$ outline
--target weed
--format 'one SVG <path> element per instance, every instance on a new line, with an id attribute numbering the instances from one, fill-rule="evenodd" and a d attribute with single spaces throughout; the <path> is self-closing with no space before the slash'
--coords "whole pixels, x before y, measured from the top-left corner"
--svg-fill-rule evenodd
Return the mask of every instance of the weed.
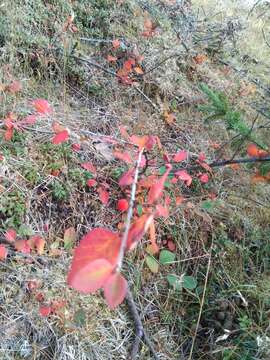
<path id="1" fill-rule="evenodd" d="M 16 189 L 8 192 L 4 194 L 0 197 L 0 221 L 1 227 L 5 229 L 9 227 L 13 227 L 16 229 L 22 224 L 26 209 L 25 196 L 21 191 Z"/>

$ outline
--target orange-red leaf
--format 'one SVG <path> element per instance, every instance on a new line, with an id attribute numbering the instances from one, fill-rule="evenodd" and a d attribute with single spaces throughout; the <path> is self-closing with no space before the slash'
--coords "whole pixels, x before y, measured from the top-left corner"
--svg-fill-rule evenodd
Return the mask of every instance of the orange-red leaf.
<path id="1" fill-rule="evenodd" d="M 37 112 L 41 114 L 45 114 L 53 112 L 52 111 L 52 109 L 50 105 L 47 100 L 43 99 L 37 99 L 33 101 L 32 100 L 32 104 Z"/>
<path id="2" fill-rule="evenodd" d="M 129 153 L 127 152 L 114 151 L 113 156 L 114 154 L 114 157 L 125 162 L 129 164 L 132 164 L 133 162 L 131 157 Z"/>
<path id="3" fill-rule="evenodd" d="M 60 144 L 67 141 L 69 137 L 69 133 L 68 130 L 63 130 L 63 131 L 58 133 L 53 137 L 52 142 L 54 144 Z"/>
<path id="4" fill-rule="evenodd" d="M 107 55 L 107 61 L 110 62 L 116 62 L 117 61 L 117 57 L 111 55 Z"/>
<path id="5" fill-rule="evenodd" d="M 188 174 L 186 170 L 181 170 L 175 173 L 175 175 L 181 180 L 185 182 L 187 186 L 190 186 L 192 181 L 192 177 Z"/>
<path id="6" fill-rule="evenodd" d="M 208 174 L 205 173 L 201 175 L 200 176 L 199 178 L 202 183 L 208 183 L 209 179 L 209 178 Z"/>
<path id="7" fill-rule="evenodd" d="M 107 205 L 109 200 L 109 194 L 107 190 L 102 186 L 98 188 L 99 198 L 103 205 Z"/>
<path id="8" fill-rule="evenodd" d="M 151 215 L 147 214 L 144 214 L 136 220 L 135 221 L 131 226 L 128 235 L 127 245 L 127 249 L 129 250 L 133 249 L 136 245 L 142 238 L 148 229 L 154 217 L 151 213 Z"/>
<path id="9" fill-rule="evenodd" d="M 80 292 L 85 293 L 93 293 L 102 287 L 112 272 L 113 268 L 112 264 L 108 260 L 101 258 L 88 263 L 82 267 L 76 272 L 69 276 L 68 283 L 69 285 Z"/>
<path id="10" fill-rule="evenodd" d="M 94 165 L 92 163 L 88 162 L 83 162 L 85 163 L 81 163 L 81 167 L 86 170 L 94 174 L 96 174 L 96 169 Z"/>
<path id="11" fill-rule="evenodd" d="M 131 58 L 129 58 L 129 59 L 125 61 L 123 65 L 123 69 L 127 71 L 128 72 L 129 72 L 133 69 L 132 68 L 135 64 L 135 60 Z"/>
<path id="12" fill-rule="evenodd" d="M 173 161 L 175 162 L 179 162 L 183 161 L 187 159 L 187 152 L 184 150 L 182 150 L 180 151 L 174 155 Z"/>
<path id="13" fill-rule="evenodd" d="M 38 235 L 34 235 L 29 239 L 28 243 L 32 250 L 33 249 L 35 248 L 38 254 L 41 255 L 43 254 L 45 245 L 45 241 L 42 237 Z"/>
<path id="14" fill-rule="evenodd" d="M 247 148 L 247 154 L 252 157 L 258 157 L 258 153 L 259 151 L 258 147 L 254 144 L 249 144 Z"/>
<path id="15" fill-rule="evenodd" d="M 112 45 L 114 49 L 116 49 L 120 47 L 121 43 L 118 39 L 116 39 L 112 41 Z"/>
<path id="16" fill-rule="evenodd" d="M 39 310 L 39 314 L 43 317 L 48 317 L 52 312 L 52 307 L 50 306 L 40 306 Z"/>
<path id="17" fill-rule="evenodd" d="M 106 229 L 102 228 L 96 228 L 88 233 L 84 236 L 75 250 L 71 268 L 69 272 L 68 279 L 68 283 L 72 282 L 73 277 L 82 269 L 86 267 L 85 266 L 98 259 L 104 259 L 108 261 L 113 266 L 115 265 L 117 260 L 121 241 L 118 234 Z"/>
<path id="18" fill-rule="evenodd" d="M 8 242 L 13 243 L 15 240 L 17 235 L 15 230 L 13 229 L 8 229 L 5 234 L 5 238 Z"/>
<path id="19" fill-rule="evenodd" d="M 90 179 L 87 181 L 87 185 L 90 187 L 93 187 L 97 185 L 97 181 L 94 179 Z"/>
<path id="20" fill-rule="evenodd" d="M 133 168 L 131 169 L 130 169 L 126 172 L 123 174 L 118 183 L 121 186 L 127 186 L 132 184 L 133 183 L 133 179 L 135 171 Z"/>
<path id="21" fill-rule="evenodd" d="M 156 183 L 152 185 L 149 191 L 148 198 L 148 204 L 152 204 L 159 199 L 162 194 L 164 187 L 165 182 L 172 167 L 171 165 L 167 165 L 167 169 L 165 173 L 162 176 Z"/>
<path id="22" fill-rule="evenodd" d="M 16 250 L 26 254 L 29 254 L 31 252 L 31 248 L 28 241 L 26 240 L 16 240 L 14 245 Z"/>
<path id="23" fill-rule="evenodd" d="M 6 259 L 8 253 L 7 249 L 4 245 L 0 245 L 0 260 L 2 260 Z"/>
<path id="24" fill-rule="evenodd" d="M 156 212 L 157 216 L 163 217 L 166 218 L 169 216 L 169 210 L 167 206 L 164 206 L 160 204 L 159 203 L 156 207 Z"/>
<path id="25" fill-rule="evenodd" d="M 126 279 L 119 273 L 115 273 L 110 276 L 107 280 L 103 287 L 104 291 L 104 295 L 107 302 L 111 310 L 115 308 L 124 301 L 126 294 L 128 286 Z"/>
<path id="26" fill-rule="evenodd" d="M 139 75 L 143 75 L 144 73 L 144 72 L 141 67 L 137 66 L 135 67 L 133 68 L 135 69 L 133 69 L 135 73 Z"/>
<path id="27" fill-rule="evenodd" d="M 14 131 L 13 128 L 10 128 L 6 130 L 4 136 L 4 137 L 6 141 L 10 141 L 12 139 Z"/>
<path id="28" fill-rule="evenodd" d="M 155 225 L 154 221 L 151 221 L 149 225 L 149 235 L 151 243 L 151 253 L 152 255 L 158 253 L 159 251 L 159 246 L 157 245 L 156 238 L 156 234 Z"/>

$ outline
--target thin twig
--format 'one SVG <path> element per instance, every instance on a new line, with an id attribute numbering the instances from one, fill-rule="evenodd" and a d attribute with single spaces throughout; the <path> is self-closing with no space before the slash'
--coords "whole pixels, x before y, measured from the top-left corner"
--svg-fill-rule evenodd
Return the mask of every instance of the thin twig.
<path id="1" fill-rule="evenodd" d="M 159 358 L 155 351 L 149 338 L 147 334 L 144 329 L 140 316 L 138 311 L 131 291 L 128 289 L 126 297 L 127 303 L 135 325 L 136 337 L 134 342 L 132 348 L 130 355 L 130 360 L 135 360 L 138 353 L 141 340 L 143 339 L 150 350 L 155 360 L 159 360 Z"/>
<path id="2" fill-rule="evenodd" d="M 143 96 L 151 105 L 156 111 L 160 111 L 157 106 L 157 105 L 153 103 L 151 99 L 137 86 L 132 87 Z"/>
<path id="3" fill-rule="evenodd" d="M 123 260 L 128 238 L 128 234 L 130 229 L 131 222 L 133 214 L 133 209 L 135 200 L 137 183 L 138 180 L 139 170 L 140 165 L 144 149 L 143 147 L 139 153 L 135 170 L 134 179 L 132 185 L 131 194 L 127 216 L 125 224 L 125 229 L 121 240 L 121 244 L 116 265 L 116 267 L 115 271 L 120 271 L 122 267 Z"/>
<path id="4" fill-rule="evenodd" d="M 193 336 L 191 348 L 188 360 L 192 360 L 192 356 L 194 348 L 195 342 L 197 335 L 201 319 L 203 307 L 204 305 L 206 292 L 209 275 L 210 270 L 212 249 L 213 244 L 213 242 L 210 249 L 210 253 L 209 255 L 207 269 L 205 279 L 203 292 L 201 301 L 199 313 L 196 325 L 194 336 Z"/>

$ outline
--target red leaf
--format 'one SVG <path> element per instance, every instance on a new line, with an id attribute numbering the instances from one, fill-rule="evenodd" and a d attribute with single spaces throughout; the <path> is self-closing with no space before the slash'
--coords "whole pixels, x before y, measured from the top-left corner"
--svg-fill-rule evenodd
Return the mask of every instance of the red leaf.
<path id="1" fill-rule="evenodd" d="M 81 149 L 81 145 L 77 143 L 73 143 L 75 144 L 72 144 L 72 150 L 75 151 L 79 151 Z"/>
<path id="2" fill-rule="evenodd" d="M 165 182 L 172 167 L 171 165 L 167 165 L 167 169 L 165 173 L 162 176 L 156 183 L 152 185 L 149 191 L 148 198 L 148 204 L 152 204 L 159 199 L 159 198 L 162 194 L 164 187 Z"/>
<path id="3" fill-rule="evenodd" d="M 124 62 L 123 67 L 127 72 L 129 72 L 133 69 L 132 68 L 135 64 L 135 60 L 131 58 L 128 59 L 128 60 Z"/>
<path id="4" fill-rule="evenodd" d="M 174 155 L 173 161 L 175 162 L 179 162 L 183 161 L 187 159 L 187 152 L 184 150 L 182 150 L 180 151 Z"/>
<path id="5" fill-rule="evenodd" d="M 142 238 L 148 229 L 154 217 L 151 213 L 151 215 L 148 214 L 144 214 L 135 221 L 130 228 L 128 236 L 127 245 L 127 249 L 129 250 L 133 249 L 136 245 Z"/>
<path id="6" fill-rule="evenodd" d="M 64 126 L 62 126 L 59 122 L 55 121 L 53 121 L 52 126 L 53 131 L 57 134 L 65 130 L 66 130 Z"/>
<path id="7" fill-rule="evenodd" d="M 9 128 L 11 129 L 7 129 L 5 132 L 4 137 L 6 141 L 10 141 L 12 139 L 14 131 L 13 132 L 13 128 Z"/>
<path id="8" fill-rule="evenodd" d="M 125 199 L 120 199 L 119 201 L 118 199 L 117 206 L 117 210 L 121 211 L 122 212 L 126 211 L 127 209 L 128 211 L 129 205 L 129 204 L 127 200 Z"/>
<path id="9" fill-rule="evenodd" d="M 118 39 L 116 39 L 112 41 L 112 45 L 114 49 L 116 49 L 120 47 L 121 43 Z"/>
<path id="10" fill-rule="evenodd" d="M 133 179 L 135 171 L 133 168 L 131 169 L 130 169 L 122 175 L 118 183 L 121 186 L 127 186 L 132 184 L 133 183 Z"/>
<path id="11" fill-rule="evenodd" d="M 39 314 L 43 317 L 48 317 L 52 312 L 52 310 L 51 306 L 40 306 L 39 310 Z"/>
<path id="12" fill-rule="evenodd" d="M 132 164 L 133 162 L 131 157 L 129 153 L 127 152 L 114 151 L 113 156 L 114 154 L 114 157 L 125 162 L 129 164 Z"/>
<path id="13" fill-rule="evenodd" d="M 201 152 L 199 155 L 198 159 L 200 162 L 204 162 L 206 160 L 206 156 L 204 152 Z"/>
<path id="14" fill-rule="evenodd" d="M 119 130 L 121 135 L 126 141 L 130 141 L 130 137 L 126 129 L 127 128 L 123 126 L 119 126 Z"/>
<path id="15" fill-rule="evenodd" d="M 140 150 L 145 147 L 149 146 L 151 147 L 153 143 L 153 138 L 152 136 L 149 140 L 149 136 L 141 136 L 141 137 L 136 135 L 132 135 L 130 138 L 130 140 L 133 144 L 138 146 Z"/>
<path id="16" fill-rule="evenodd" d="M 30 115 L 26 116 L 24 119 L 23 118 L 21 122 L 22 124 L 31 125 L 35 124 L 37 119 L 36 115 Z"/>
<path id="17" fill-rule="evenodd" d="M 0 245 L 0 260 L 2 260 L 6 259 L 8 253 L 7 249 L 4 245 Z"/>
<path id="18" fill-rule="evenodd" d="M 58 133 L 53 137 L 52 142 L 54 144 L 59 144 L 67 141 L 69 137 L 69 133 L 68 130 L 64 130 L 64 131 Z"/>
<path id="19" fill-rule="evenodd" d="M 107 55 L 107 61 L 110 62 L 116 62 L 117 61 L 117 57 L 111 55 Z"/>
<path id="20" fill-rule="evenodd" d="M 199 178 L 202 183 L 208 183 L 209 179 L 208 173 L 207 175 L 206 173 L 201 175 L 200 176 Z"/>
<path id="21" fill-rule="evenodd" d="M 106 259 L 101 258 L 88 263 L 70 276 L 69 277 L 68 284 L 75 289 L 83 293 L 93 293 L 102 287 L 112 272 L 113 268 L 112 264 Z"/>
<path id="22" fill-rule="evenodd" d="M 136 71 L 136 74 L 141 75 L 145 74 L 144 73 L 144 72 L 140 66 L 135 66 L 137 67 L 133 67 L 135 68 L 133 69 L 135 73 Z"/>
<path id="23" fill-rule="evenodd" d="M 159 203 L 156 207 L 156 212 L 157 216 L 163 217 L 166 218 L 169 216 L 169 210 L 167 206 L 164 206 L 160 204 Z"/>
<path id="24" fill-rule="evenodd" d="M 28 242 L 29 246 L 33 249 L 35 248 L 37 252 L 38 255 L 42 255 L 44 251 L 45 244 L 45 240 L 40 236 L 39 235 L 35 235 L 31 237 Z"/>
<path id="25" fill-rule="evenodd" d="M 26 240 L 16 240 L 14 245 L 16 250 L 26 254 L 30 254 L 31 250 L 31 248 L 28 241 Z"/>
<path id="26" fill-rule="evenodd" d="M 104 295 L 107 302 L 111 310 L 115 308 L 124 301 L 127 291 L 128 285 L 126 279 L 119 273 L 115 273 L 110 276 L 106 282 L 103 287 L 104 291 Z"/>
<path id="27" fill-rule="evenodd" d="M 181 170 L 175 173 L 175 175 L 181 180 L 185 182 L 187 186 L 190 186 L 192 181 L 192 177 L 188 174 L 186 170 Z"/>
<path id="28" fill-rule="evenodd" d="M 52 111 L 52 109 L 47 100 L 43 99 L 37 99 L 33 101 L 32 100 L 32 104 L 37 112 L 41 114 L 45 114 L 53 112 Z"/>
<path id="29" fill-rule="evenodd" d="M 96 170 L 95 166 L 92 163 L 88 162 L 84 162 L 86 163 L 81 163 L 81 167 L 90 172 L 94 174 L 96 174 Z"/>
<path id="30" fill-rule="evenodd" d="M 121 241 L 118 234 L 106 229 L 102 228 L 96 228 L 88 233 L 84 236 L 75 250 L 73 259 L 70 271 L 68 277 L 68 282 L 72 281 L 73 277 L 79 270 L 95 260 L 100 259 L 104 259 L 111 263 L 114 266 L 116 263 L 118 256 Z"/>
<path id="31" fill-rule="evenodd" d="M 98 188 L 99 198 L 103 205 L 107 205 L 109 200 L 109 193 L 103 188 L 105 187 L 100 187 Z"/>
<path id="32" fill-rule="evenodd" d="M 13 229 L 8 229 L 5 234 L 5 238 L 8 242 L 13 243 L 15 240 L 17 235 L 15 230 Z"/>
<path id="33" fill-rule="evenodd" d="M 87 185 L 90 187 L 93 187 L 97 185 L 97 181 L 94 179 L 90 179 L 87 181 Z"/>
<path id="34" fill-rule="evenodd" d="M 155 224 L 153 220 L 152 220 L 149 225 L 149 235 L 151 243 L 150 250 L 151 248 L 151 254 L 153 255 L 159 252 L 159 246 L 157 244 L 156 239 L 156 235 Z"/>
<path id="35" fill-rule="evenodd" d="M 16 80 L 17 81 L 13 81 L 10 85 L 8 85 L 6 89 L 11 93 L 16 93 L 22 90 L 22 86 L 21 82 Z"/>

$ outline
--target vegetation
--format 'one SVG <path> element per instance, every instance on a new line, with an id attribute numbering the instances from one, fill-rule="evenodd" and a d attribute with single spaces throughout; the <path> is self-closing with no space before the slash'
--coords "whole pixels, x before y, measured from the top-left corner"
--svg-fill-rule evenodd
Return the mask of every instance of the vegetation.
<path id="1" fill-rule="evenodd" d="M 1 336 L 0 352 L 7 359 L 109 359 L 127 358 L 131 350 L 134 358 L 245 360 L 269 358 L 270 343 L 269 326 L 270 296 L 269 273 L 270 232 L 269 185 L 270 176 L 268 86 L 265 75 L 270 60 L 264 56 L 268 44 L 260 38 L 261 48 L 256 59 L 253 51 L 243 40 L 258 21 L 266 36 L 269 23 L 269 5 L 261 3 L 251 9 L 242 9 L 244 16 L 227 24 L 227 15 L 223 8 L 221 18 L 211 3 L 199 1 L 191 6 L 188 1 L 143 1 L 79 0 L 25 1 L 15 0 L 12 8 L 5 2 L 0 7 L 0 66 L 0 100 L 0 266 L 1 288 L 0 300 Z M 138 314 L 146 334 L 136 349 L 134 319 Z M 138 312 L 131 309 L 130 303 L 137 306 Z"/>

